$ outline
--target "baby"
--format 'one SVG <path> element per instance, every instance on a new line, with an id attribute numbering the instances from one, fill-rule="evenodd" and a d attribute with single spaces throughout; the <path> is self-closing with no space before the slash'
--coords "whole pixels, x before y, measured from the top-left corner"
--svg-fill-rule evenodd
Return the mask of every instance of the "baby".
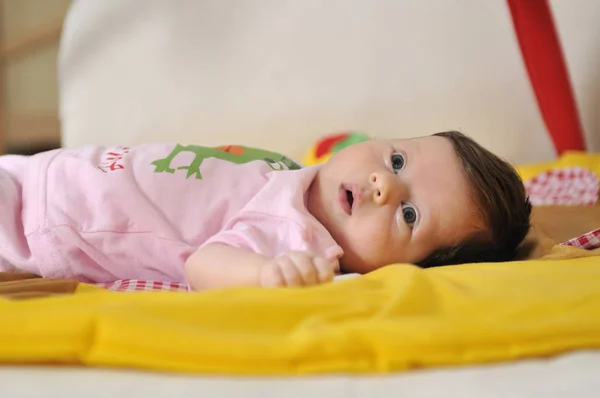
<path id="1" fill-rule="evenodd" d="M 412 263 L 426 267 L 471 262 L 511 261 L 529 229 L 531 208 L 519 176 L 511 166 L 459 132 L 450 131 L 420 138 L 401 140 L 373 140 L 351 146 L 335 154 L 326 164 L 301 168 L 288 158 L 272 152 L 236 146 L 214 148 L 158 143 L 108 149 L 96 146 L 51 151 L 28 157 L 7 155 L 0 158 L 0 271 L 30 272 L 49 278 L 74 278 L 86 282 L 108 282 L 125 278 L 185 282 L 194 290 L 239 286 L 274 287 L 312 285 L 331 281 L 336 273 L 366 273 L 393 263 Z"/>

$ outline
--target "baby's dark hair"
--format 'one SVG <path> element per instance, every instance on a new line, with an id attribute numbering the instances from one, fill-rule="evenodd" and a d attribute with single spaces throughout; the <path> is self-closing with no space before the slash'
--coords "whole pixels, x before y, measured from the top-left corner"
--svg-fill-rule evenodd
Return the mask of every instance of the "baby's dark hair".
<path id="1" fill-rule="evenodd" d="M 484 228 L 474 233 L 464 241 L 454 246 L 439 250 L 417 264 L 425 268 L 439 266 L 478 262 L 492 262 L 509 261 L 515 258 L 519 248 L 530 228 L 531 204 L 526 194 L 523 182 L 513 166 L 481 146 L 472 139 L 456 130 L 432 134 L 450 140 L 463 165 L 464 171 L 472 190 L 474 200 L 484 224 Z"/>

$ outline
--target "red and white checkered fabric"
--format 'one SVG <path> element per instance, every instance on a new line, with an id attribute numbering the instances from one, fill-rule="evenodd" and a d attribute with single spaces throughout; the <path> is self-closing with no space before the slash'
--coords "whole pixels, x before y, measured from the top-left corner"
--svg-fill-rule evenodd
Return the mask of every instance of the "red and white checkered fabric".
<path id="1" fill-rule="evenodd" d="M 120 280 L 110 283 L 98 283 L 95 285 L 114 291 L 128 292 L 143 291 L 187 291 L 188 289 L 187 285 L 183 283 L 173 282 L 165 282 L 151 281 L 132 279 L 123 279 L 125 280 Z"/>
<path id="2" fill-rule="evenodd" d="M 596 229 L 587 233 L 576 238 L 571 239 L 568 241 L 561 244 L 564 245 L 572 246 L 584 249 L 589 250 L 600 248 L 600 229 Z"/>
<path id="3" fill-rule="evenodd" d="M 597 175 L 588 169 L 581 167 L 570 167 L 551 170 L 540 174 L 524 183 L 526 189 L 532 204 L 537 206 L 548 205 L 592 205 L 596 203 L 598 199 L 599 185 L 599 179 Z"/>

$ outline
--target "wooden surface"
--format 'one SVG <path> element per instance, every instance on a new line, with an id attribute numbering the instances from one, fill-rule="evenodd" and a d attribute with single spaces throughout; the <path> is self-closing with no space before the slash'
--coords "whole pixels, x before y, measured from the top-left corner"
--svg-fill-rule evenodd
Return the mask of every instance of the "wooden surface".
<path id="1" fill-rule="evenodd" d="M 11 103 L 16 94 L 11 92 L 7 80 L 7 67 L 29 70 L 30 64 L 28 59 L 22 66 L 21 61 L 28 57 L 34 57 L 42 50 L 47 49 L 49 45 L 56 45 L 61 35 L 63 22 L 62 17 L 50 16 L 46 21 L 28 29 L 23 29 L 17 34 L 8 35 L 9 22 L 4 17 L 17 18 L 18 10 L 32 12 L 31 7 L 12 8 L 12 15 L 2 15 L 7 12 L 5 2 L 0 0 L 0 154 L 11 153 L 29 153 L 44 149 L 52 149 L 60 145 L 60 124 L 58 120 L 57 110 L 49 109 L 40 109 L 39 103 L 35 106 L 23 106 L 23 94 L 17 95 L 20 106 L 16 107 Z"/>
<path id="2" fill-rule="evenodd" d="M 50 22 L 31 31 L 16 39 L 9 43 L 4 43 L 4 44 L 0 51 L 0 57 L 3 59 L 8 59 L 35 53 L 36 50 L 49 43 L 54 43 L 59 40 L 62 30 L 62 20 Z"/>
<path id="3" fill-rule="evenodd" d="M 547 206 L 534 208 L 532 219 L 532 223 L 537 229 L 551 237 L 561 242 L 578 236 L 595 229 L 600 228 L 600 205 L 593 206 Z"/>
<path id="4" fill-rule="evenodd" d="M 530 232 L 526 238 L 522 249 L 517 259 L 536 259 L 548 254 L 553 246 L 591 231 L 600 228 L 600 205 L 593 206 L 550 206 L 534 207 L 532 214 L 532 227 Z"/>
<path id="5" fill-rule="evenodd" d="M 5 154 L 6 152 L 7 141 L 6 132 L 7 131 L 6 127 L 5 108 L 6 108 L 5 103 L 6 96 L 4 80 L 5 80 L 4 57 L 1 57 L 0 60 L 0 155 Z M 4 5 L 3 3 L 1 8 L 0 6 L 0 43 L 4 44 L 5 39 L 4 34 L 3 17 Z"/>

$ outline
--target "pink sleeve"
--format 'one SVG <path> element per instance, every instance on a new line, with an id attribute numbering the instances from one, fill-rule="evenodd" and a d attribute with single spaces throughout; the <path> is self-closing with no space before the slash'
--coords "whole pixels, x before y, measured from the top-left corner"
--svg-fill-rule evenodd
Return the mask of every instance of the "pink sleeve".
<path id="1" fill-rule="evenodd" d="M 291 250 L 304 250 L 308 249 L 306 242 L 302 238 L 302 233 L 301 228 L 292 221 L 282 218 L 259 214 L 245 214 L 247 215 L 237 217 L 218 233 L 206 241 L 202 246 L 210 244 L 218 243 L 241 248 L 269 257 L 274 257 Z"/>

